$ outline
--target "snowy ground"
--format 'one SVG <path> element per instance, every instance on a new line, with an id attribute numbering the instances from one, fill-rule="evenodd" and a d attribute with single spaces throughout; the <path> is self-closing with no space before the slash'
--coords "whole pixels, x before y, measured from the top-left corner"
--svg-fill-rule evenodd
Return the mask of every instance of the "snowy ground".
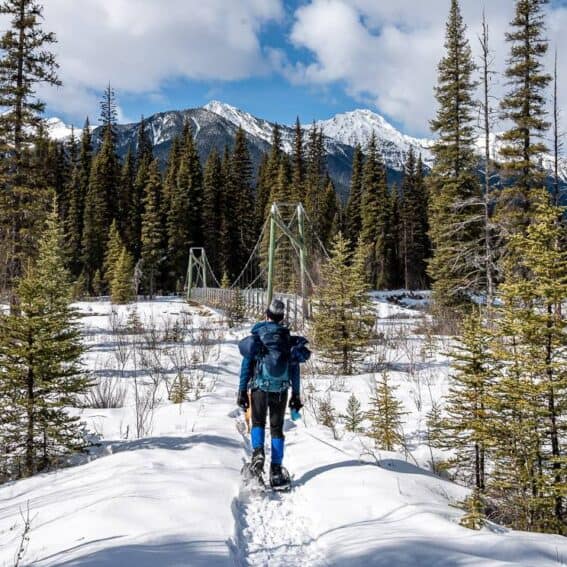
<path id="1" fill-rule="evenodd" d="M 128 317 L 128 308 L 119 308 L 113 317 L 108 302 L 80 303 L 88 351 L 86 362 L 95 375 L 124 393 L 124 407 L 109 409 L 77 409 L 100 440 L 100 446 L 78 465 L 0 487 L 0 567 L 14 565 L 28 508 L 31 527 L 23 565 L 50 566 L 265 566 L 369 565 L 384 566 L 522 565 L 533 567 L 567 564 L 567 544 L 565 538 L 514 532 L 494 525 L 475 533 L 457 525 L 462 512 L 454 505 L 466 496 L 466 490 L 429 472 L 431 455 L 423 440 L 425 413 L 446 388 L 446 341 L 418 331 L 424 316 L 419 307 L 424 298 L 416 298 L 409 309 L 407 299 L 393 305 L 383 296 L 376 296 L 379 329 L 384 335 L 368 360 L 368 373 L 353 378 L 327 377 L 313 367 L 306 368 L 304 386 L 312 405 L 327 393 L 341 414 L 352 390 L 365 405 L 376 369 L 386 366 L 408 413 L 404 426 L 408 447 L 402 454 L 375 451 L 368 439 L 318 425 L 307 404 L 302 421 L 286 423 L 287 448 L 286 464 L 295 477 L 293 493 L 281 495 L 254 495 L 241 489 L 240 469 L 249 452 L 243 419 L 234 404 L 240 358 L 236 343 L 247 331 L 247 327 L 226 332 L 213 313 L 172 299 L 136 305 L 140 321 L 159 333 L 175 333 L 174 321 L 194 330 L 164 349 L 146 336 L 121 333 Z M 180 367 L 191 376 L 190 402 L 171 404 L 166 393 Z M 130 349 L 132 341 L 144 342 L 143 348 Z M 151 362 L 157 352 L 161 363 Z"/>

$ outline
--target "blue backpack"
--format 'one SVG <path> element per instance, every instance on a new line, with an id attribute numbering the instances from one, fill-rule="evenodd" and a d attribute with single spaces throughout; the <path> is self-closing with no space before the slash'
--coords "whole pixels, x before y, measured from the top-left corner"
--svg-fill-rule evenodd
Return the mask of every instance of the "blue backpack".
<path id="1" fill-rule="evenodd" d="M 269 392 L 279 392 L 286 391 L 290 384 L 291 343 L 289 330 L 281 326 L 271 326 L 260 330 L 257 335 L 260 342 L 260 350 L 256 358 L 256 368 L 254 382 L 254 387 Z"/>

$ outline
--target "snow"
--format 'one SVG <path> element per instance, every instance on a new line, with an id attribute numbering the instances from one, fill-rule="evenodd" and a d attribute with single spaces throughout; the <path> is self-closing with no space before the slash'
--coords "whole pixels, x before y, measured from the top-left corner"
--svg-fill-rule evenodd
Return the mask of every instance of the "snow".
<path id="1" fill-rule="evenodd" d="M 327 136 L 346 145 L 354 146 L 358 144 L 365 150 L 373 133 L 376 136 L 379 150 L 389 164 L 397 169 L 401 169 L 408 151 L 412 147 L 417 154 L 422 154 L 422 159 L 426 165 L 430 165 L 433 158 L 430 149 L 434 140 L 412 138 L 400 132 L 380 115 L 367 109 L 358 109 L 353 111 L 336 115 L 331 119 L 315 123 L 323 132 Z"/>
<path id="2" fill-rule="evenodd" d="M 423 442 L 423 422 L 431 402 L 447 389 L 447 339 L 435 336 L 428 345 L 417 329 L 425 317 L 420 304 L 427 299 L 425 294 L 408 294 L 401 291 L 374 294 L 379 326 L 388 338 L 403 337 L 394 350 L 378 345 L 369 360 L 388 360 L 392 380 L 408 413 L 404 427 L 408 443 L 408 454 L 377 451 L 367 438 L 339 431 L 337 440 L 329 429 L 317 424 L 308 406 L 299 422 L 286 421 L 286 465 L 294 476 L 294 490 L 288 494 L 253 494 L 240 485 L 240 469 L 250 450 L 242 415 L 234 404 L 240 359 L 236 341 L 247 333 L 249 325 L 216 334 L 203 367 L 208 385 L 198 399 L 175 406 L 162 395 L 145 436 L 136 440 L 133 383 L 134 360 L 130 358 L 122 369 L 117 362 L 118 337 L 110 332 L 114 320 L 126 321 L 130 307 L 113 308 L 105 301 L 79 303 L 88 351 L 84 361 L 90 368 L 108 376 L 117 376 L 128 389 L 125 407 L 112 409 L 73 409 L 101 436 L 101 445 L 78 465 L 0 486 L 0 566 L 13 565 L 22 532 L 22 516 L 29 505 L 31 528 L 23 564 L 43 567 L 84 565 L 103 566 L 317 566 L 490 566 L 519 565 L 527 567 L 561 565 L 567 560 L 567 543 L 563 537 L 516 532 L 491 524 L 478 533 L 458 526 L 461 510 L 455 505 L 467 495 L 467 489 L 432 474 L 427 465 L 431 455 Z M 140 302 L 135 306 L 141 320 L 164 329 L 174 320 L 190 321 L 195 329 L 221 328 L 219 313 L 175 299 Z M 308 366 L 304 372 L 304 394 L 309 390 L 321 396 L 329 391 L 339 414 L 353 391 L 366 408 L 373 372 L 347 378 L 324 376 Z M 196 335 L 187 337 L 183 347 L 191 351 Z M 404 306 L 405 300 L 414 300 L 417 308 Z"/>
<path id="3" fill-rule="evenodd" d="M 47 129 L 49 135 L 52 139 L 60 141 L 68 139 L 73 131 L 76 138 L 79 138 L 81 135 L 81 129 L 74 128 L 65 124 L 61 119 L 54 117 L 46 119 L 46 123 Z"/>

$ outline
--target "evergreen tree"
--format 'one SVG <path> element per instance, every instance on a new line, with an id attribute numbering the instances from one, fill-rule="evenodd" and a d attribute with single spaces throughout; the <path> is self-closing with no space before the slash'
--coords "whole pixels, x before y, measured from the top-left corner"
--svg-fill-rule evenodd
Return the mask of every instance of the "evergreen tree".
<path id="1" fill-rule="evenodd" d="M 37 262 L 30 265 L 18 286 L 21 314 L 3 316 L 0 328 L 0 365 L 3 370 L 0 386 L 0 402 L 4 410 L 0 416 L 0 445 L 4 462 L 2 466 L 3 474 L 9 478 L 32 475 L 60 463 L 63 456 L 85 447 L 78 416 L 73 418 L 63 408 L 76 404 L 76 396 L 84 394 L 88 384 L 82 372 L 79 361 L 83 351 L 78 327 L 75 321 L 76 314 L 70 307 L 70 288 L 68 274 L 64 268 L 60 233 L 55 208 L 48 218 L 47 227 L 41 239 Z"/>
<path id="2" fill-rule="evenodd" d="M 363 186 L 361 216 L 362 218 L 361 241 L 368 255 L 366 261 L 367 282 L 375 289 L 387 289 L 391 285 L 395 262 L 393 254 L 394 248 L 394 229 L 392 222 L 385 167 L 379 156 L 376 145 L 376 137 L 374 133 L 370 139 L 363 171 Z"/>
<path id="3" fill-rule="evenodd" d="M 500 295 L 502 303 L 496 325 L 497 339 L 493 356 L 500 362 L 498 377 L 494 390 L 494 431 L 500 441 L 495 451 L 491 494 L 499 502 L 499 517 L 517 529 L 565 533 L 565 523 L 566 457 L 561 441 L 564 429 L 562 417 L 567 406 L 567 322 L 561 305 L 567 295 L 567 251 L 560 245 L 565 231 L 559 221 L 559 209 L 551 205 L 546 189 L 531 192 L 532 221 L 525 232 L 517 232 L 511 236 Z"/>
<path id="4" fill-rule="evenodd" d="M 362 425 L 365 418 L 365 414 L 361 409 L 361 404 L 353 392 L 348 400 L 345 414 L 340 416 L 344 422 L 346 430 L 353 433 L 358 433 L 362 432 Z"/>
<path id="5" fill-rule="evenodd" d="M 104 92 L 103 97 L 100 102 L 100 112 L 101 110 L 99 121 L 101 122 L 103 130 L 103 138 L 109 135 L 112 139 L 113 146 L 115 145 L 117 136 L 116 129 L 117 119 L 118 113 L 115 92 L 110 83 L 109 83 Z"/>
<path id="6" fill-rule="evenodd" d="M 144 161 L 152 161 L 154 157 L 153 154 L 153 146 L 149 135 L 148 134 L 145 120 L 142 115 L 138 128 L 136 148 L 136 163 L 138 165 Z"/>
<path id="7" fill-rule="evenodd" d="M 544 8 L 549 0 L 516 0 L 515 18 L 511 22 L 512 30 L 505 35 L 510 45 L 510 53 L 505 74 L 508 80 L 509 91 L 501 102 L 502 118 L 511 122 L 511 127 L 502 134 L 503 146 L 500 151 L 504 161 L 504 169 L 509 179 L 509 186 L 504 189 L 500 201 L 500 222 L 503 226 L 505 233 L 512 233 L 518 230 L 524 230 L 529 222 L 531 214 L 532 192 L 544 186 L 545 174 L 540 165 L 540 160 L 547 149 L 542 140 L 550 126 L 546 119 L 546 90 L 551 78 L 544 70 L 543 58 L 548 50 L 548 43 L 544 36 L 545 27 L 544 16 Z"/>
<path id="8" fill-rule="evenodd" d="M 228 179 L 228 198 L 225 207 L 226 222 L 229 229 L 229 235 L 231 243 L 231 256 L 234 262 L 229 271 L 234 277 L 242 269 L 252 250 L 257 236 L 255 228 L 254 207 L 253 201 L 254 197 L 252 182 L 252 164 L 245 134 L 243 129 L 239 128 L 236 134 L 235 143 L 230 162 L 230 171 Z"/>
<path id="9" fill-rule="evenodd" d="M 321 267 L 321 285 L 316 288 L 314 298 L 314 314 L 312 328 L 314 343 L 321 352 L 322 358 L 345 374 L 351 374 L 355 371 L 357 363 L 363 358 L 371 336 L 373 320 L 363 272 L 364 249 L 361 245 L 353 262 L 350 266 L 349 242 L 339 233 L 334 239 L 330 260 Z"/>
<path id="10" fill-rule="evenodd" d="M 433 148 L 435 161 L 428 180 L 430 197 L 429 205 L 430 233 L 434 254 L 429 264 L 429 273 L 433 281 L 434 298 L 438 306 L 455 307 L 467 302 L 470 294 L 484 292 L 482 261 L 484 254 L 482 223 L 483 214 L 480 187 L 476 172 L 473 124 L 476 114 L 476 104 L 474 93 L 477 84 L 473 78 L 475 68 L 458 0 L 452 0 L 449 17 L 446 28 L 445 54 L 438 66 L 438 83 L 436 89 L 436 97 L 439 105 L 436 118 L 431 121 L 431 128 L 439 137 Z"/>
<path id="11" fill-rule="evenodd" d="M 485 492 L 488 462 L 488 453 L 492 440 L 492 416 L 490 408 L 490 402 L 493 392 L 495 364 L 490 355 L 491 336 L 483 329 L 482 315 L 475 311 L 464 320 L 462 335 L 451 356 L 453 360 L 449 391 L 446 399 L 443 444 L 454 453 L 454 463 L 465 477 L 471 474 L 475 489 L 481 492 Z"/>
<path id="12" fill-rule="evenodd" d="M 410 149 L 404 168 L 404 175 L 400 207 L 400 248 L 403 271 L 403 284 L 405 289 L 415 290 L 426 288 L 426 261 L 428 253 L 427 220 L 427 200 L 425 192 L 425 186 L 421 163 L 417 161 L 413 148 Z"/>
<path id="13" fill-rule="evenodd" d="M 136 247 L 135 241 L 137 234 L 136 228 L 137 218 L 140 213 L 134 210 L 140 203 L 134 204 L 135 184 L 136 169 L 134 157 L 130 148 L 129 148 L 122 165 L 120 176 L 120 181 L 118 195 L 118 214 L 116 219 L 118 223 L 118 230 L 124 243 L 130 251 L 134 251 Z"/>
<path id="14" fill-rule="evenodd" d="M 114 278 L 114 272 L 124 246 L 118 230 L 117 222 L 114 220 L 110 228 L 108 243 L 106 250 L 104 262 L 104 279 L 110 287 Z"/>
<path id="15" fill-rule="evenodd" d="M 113 273 L 113 279 L 110 287 L 111 299 L 112 303 L 119 304 L 129 303 L 135 299 L 134 281 L 134 263 L 132 257 L 124 245 L 121 250 L 119 258 Z"/>
<path id="16" fill-rule="evenodd" d="M 163 243 L 164 239 L 160 209 L 161 178 L 157 162 L 155 159 L 151 164 L 149 169 L 143 202 L 144 208 L 142 219 L 142 232 L 141 237 L 142 253 L 141 257 L 143 269 L 147 284 L 147 290 L 151 300 L 155 292 L 155 288 L 156 280 L 159 274 L 160 264 L 162 262 L 164 255 Z"/>
<path id="17" fill-rule="evenodd" d="M 92 283 L 95 272 L 102 270 L 107 240 L 113 216 L 112 204 L 116 202 L 116 195 L 118 184 L 118 165 L 110 128 L 105 134 L 101 148 L 93 161 L 88 189 L 85 201 L 85 206 L 82 245 L 82 255 L 85 277 L 89 291 L 93 291 Z"/>
<path id="18" fill-rule="evenodd" d="M 223 200 L 225 196 L 226 188 L 223 177 L 221 157 L 214 148 L 209 155 L 205 167 L 203 185 L 203 241 L 206 245 L 207 255 L 210 260 L 212 270 L 216 274 L 221 272 L 221 265 L 220 261 L 221 249 L 221 226 L 223 222 Z"/>
<path id="19" fill-rule="evenodd" d="M 357 144 L 354 150 L 351 181 L 349 196 L 346 211 L 346 235 L 350 242 L 354 244 L 358 241 L 362 226 L 361 212 L 362 200 L 362 190 L 363 186 L 362 179 L 363 166 L 364 156 L 360 146 Z"/>
<path id="20" fill-rule="evenodd" d="M 294 131 L 294 135 L 292 159 L 292 197 L 294 201 L 304 202 L 305 198 L 305 188 L 304 184 L 305 178 L 305 158 L 304 153 L 303 130 L 298 116 L 297 118 Z"/>
<path id="21" fill-rule="evenodd" d="M 36 0 L 4 0 L 0 5 L 0 13 L 9 19 L 9 26 L 0 39 L 1 56 L 0 61 L 0 106 L 4 109 L 0 115 L 0 152 L 2 156 L 0 167 L 0 286 L 5 289 L 13 289 L 13 285 L 22 274 L 26 262 L 36 254 L 41 227 L 49 199 L 44 182 L 38 175 L 29 157 L 29 149 L 35 142 L 45 104 L 36 97 L 37 86 L 41 84 L 56 86 L 61 84 L 57 76 L 57 64 L 54 56 L 48 49 L 56 41 L 54 34 L 42 31 L 42 7 Z M 17 312 L 17 298 L 12 290 L 11 300 L 12 309 Z"/>
<path id="22" fill-rule="evenodd" d="M 167 220 L 167 229 L 168 243 L 167 252 L 174 283 L 177 288 L 185 276 L 187 268 L 188 256 L 190 247 L 202 245 L 202 227 L 203 185 L 201 165 L 191 130 L 187 122 L 184 127 L 182 146 L 180 153 L 180 160 L 177 173 L 177 182 L 173 192 L 170 196 L 170 208 Z"/>
<path id="23" fill-rule="evenodd" d="M 388 451 L 394 451 L 396 447 L 404 444 L 404 440 L 402 428 L 403 406 L 401 402 L 397 399 L 395 393 L 398 387 L 392 385 L 389 381 L 388 372 L 384 371 L 381 376 L 380 380 L 375 384 L 374 392 L 370 398 L 370 408 L 366 415 L 370 423 L 368 434 L 374 440 L 376 447 Z"/>
<path id="24" fill-rule="evenodd" d="M 307 214 L 311 220 L 315 234 L 319 234 L 322 221 L 322 209 L 321 204 L 327 181 L 326 160 L 325 150 L 322 131 L 313 124 L 309 132 L 309 140 L 307 146 L 307 156 L 305 186 L 305 207 Z"/>

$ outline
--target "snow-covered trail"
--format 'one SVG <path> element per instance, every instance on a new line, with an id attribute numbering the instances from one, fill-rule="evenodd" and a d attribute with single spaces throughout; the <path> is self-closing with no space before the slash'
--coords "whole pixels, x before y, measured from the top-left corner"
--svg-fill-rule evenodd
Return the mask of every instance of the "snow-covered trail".
<path id="1" fill-rule="evenodd" d="M 335 440 L 329 429 L 316 425 L 308 414 L 299 423 L 286 422 L 286 465 L 294 477 L 294 490 L 288 494 L 252 495 L 241 489 L 240 470 L 249 453 L 248 439 L 242 435 L 242 416 L 234 406 L 240 359 L 236 341 L 246 333 L 246 328 L 225 336 L 217 364 L 218 378 L 214 391 L 203 396 L 198 402 L 161 405 L 156 411 L 151 437 L 135 440 L 119 440 L 129 410 L 87 410 L 83 415 L 105 432 L 104 453 L 93 462 L 0 486 L 0 567 L 12 566 L 21 535 L 21 513 L 29 504 L 31 523 L 30 541 L 23 564 L 43 567 L 80 565 L 134 567 L 220 566 L 255 567 L 382 566 L 386 567 L 425 566 L 510 566 L 541 567 L 567 565 L 567 539 L 555 536 L 514 532 L 494 526 L 475 533 L 457 525 L 461 512 L 454 504 L 465 497 L 467 491 L 407 462 L 395 453 L 376 452 L 368 456 L 356 435 Z"/>

